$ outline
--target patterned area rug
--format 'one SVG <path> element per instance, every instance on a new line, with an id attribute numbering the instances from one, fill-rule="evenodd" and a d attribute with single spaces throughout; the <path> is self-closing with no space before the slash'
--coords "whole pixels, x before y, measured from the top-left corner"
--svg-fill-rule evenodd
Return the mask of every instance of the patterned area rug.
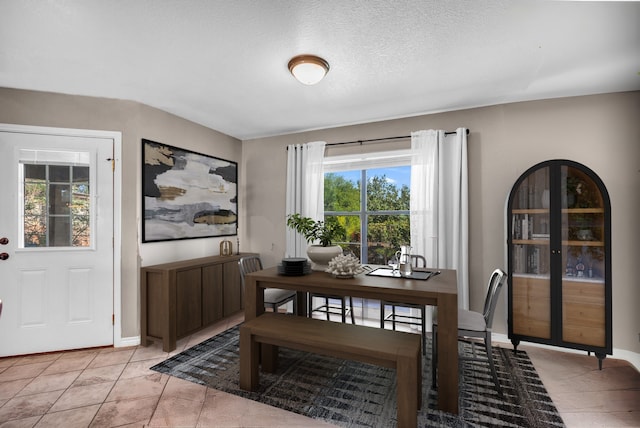
<path id="1" fill-rule="evenodd" d="M 259 390 L 254 392 L 239 390 L 239 342 L 238 327 L 234 327 L 156 365 L 151 369 L 263 403 L 329 422 L 342 427 L 393 427 L 397 425 L 396 412 L 395 370 L 281 348 L 278 372 L 273 374 L 261 373 Z M 460 361 L 460 415 L 454 415 L 437 410 L 437 391 L 431 391 L 431 372 L 430 349 L 423 361 L 423 406 L 418 415 L 418 427 L 564 427 L 563 422 L 526 353 L 519 350 L 515 355 L 511 349 L 494 348 L 494 358 L 504 395 L 501 399 L 495 389 L 486 363 Z M 469 343 L 459 342 L 461 356 L 472 352 Z M 476 352 L 482 356 L 485 348 L 476 345 Z"/>

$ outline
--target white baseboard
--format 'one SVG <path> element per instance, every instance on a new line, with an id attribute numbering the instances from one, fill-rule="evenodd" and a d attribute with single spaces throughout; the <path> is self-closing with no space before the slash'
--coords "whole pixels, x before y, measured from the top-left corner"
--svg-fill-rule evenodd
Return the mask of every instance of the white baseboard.
<path id="1" fill-rule="evenodd" d="M 119 343 L 114 343 L 114 347 L 125 347 L 136 346 L 140 345 L 140 336 L 135 336 L 133 337 L 128 337 L 122 338 L 117 342 Z"/>
<path id="2" fill-rule="evenodd" d="M 636 370 L 640 371 L 640 354 L 626 350 L 614 348 L 613 351 L 612 358 L 621 359 L 627 361 L 636 368 Z M 520 342 L 529 346 L 533 346 L 563 352 L 584 354 L 585 350 L 580 350 L 547 345 L 531 342 Z M 507 343 L 512 344 L 507 335 L 492 333 L 492 339 L 494 342 Z"/>
<path id="3" fill-rule="evenodd" d="M 621 359 L 626 360 L 636 368 L 636 370 L 640 371 L 640 354 L 632 352 L 627 350 L 619 349 L 614 348 L 612 358 Z"/>

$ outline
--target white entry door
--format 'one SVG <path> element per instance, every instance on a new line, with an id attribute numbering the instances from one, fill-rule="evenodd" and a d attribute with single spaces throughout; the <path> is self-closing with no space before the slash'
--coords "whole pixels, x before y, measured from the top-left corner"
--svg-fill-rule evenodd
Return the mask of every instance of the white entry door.
<path id="1" fill-rule="evenodd" d="M 109 138 L 100 138 L 0 131 L 0 261 L 0 298 L 4 304 L 0 316 L 0 356 L 5 356 L 109 345 L 114 344 L 113 308 L 114 296 L 113 201 L 113 173 L 112 164 L 114 141 Z"/>

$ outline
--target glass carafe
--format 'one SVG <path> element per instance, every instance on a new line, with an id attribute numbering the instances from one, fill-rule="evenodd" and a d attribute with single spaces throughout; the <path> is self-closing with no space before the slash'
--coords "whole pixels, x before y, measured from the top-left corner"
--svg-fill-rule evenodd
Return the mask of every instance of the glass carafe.
<path id="1" fill-rule="evenodd" d="M 398 263 L 398 269 L 401 276 L 411 276 L 412 272 L 411 246 L 405 245 L 401 246 L 399 251 L 396 252 L 396 256 Z"/>

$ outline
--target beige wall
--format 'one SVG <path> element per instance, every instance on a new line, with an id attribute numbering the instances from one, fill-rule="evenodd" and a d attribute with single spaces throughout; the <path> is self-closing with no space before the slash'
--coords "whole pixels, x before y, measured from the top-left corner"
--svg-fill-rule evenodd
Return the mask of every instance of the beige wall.
<path id="1" fill-rule="evenodd" d="M 242 250 L 262 253 L 266 266 L 273 266 L 284 254 L 284 220 L 286 160 L 286 144 L 320 140 L 334 142 L 402 135 L 421 129 L 454 129 L 460 126 L 469 127 L 470 248 L 471 308 L 480 309 L 488 276 L 495 266 L 505 267 L 504 228 L 506 197 L 515 179 L 530 166 L 547 159 L 566 158 L 583 163 L 595 171 L 607 186 L 612 201 L 613 263 L 613 348 L 639 353 L 640 312 L 636 308 L 640 300 L 640 287 L 637 283 L 637 241 L 640 236 L 636 213 L 640 212 L 640 92 L 613 94 L 510 104 L 245 141 L 241 145 L 238 140 L 153 108 L 135 102 L 6 89 L 0 88 L 0 123 L 117 131 L 122 132 L 122 337 L 134 337 L 139 333 L 138 266 L 216 254 L 218 239 L 204 239 L 140 245 L 140 139 L 145 138 L 240 162 L 240 239 Z M 496 332 L 506 333 L 505 305 L 501 303 L 496 318 Z M 401 143 L 366 146 L 378 148 L 408 144 Z"/>
<path id="2" fill-rule="evenodd" d="M 636 308 L 640 302 L 637 261 L 640 251 L 637 247 L 640 231 L 637 219 L 640 203 L 640 92 L 632 92 L 509 104 L 281 136 L 243 141 L 243 159 L 240 181 L 244 183 L 241 201 L 243 208 L 241 224 L 248 239 L 248 250 L 261 253 L 267 266 L 273 266 L 284 256 L 286 149 L 288 144 L 316 141 L 336 142 L 404 135 L 419 129 L 438 129 L 453 130 L 460 126 L 469 128 L 470 258 L 470 307 L 481 311 L 487 280 L 494 267 L 506 268 L 505 243 L 505 203 L 511 187 L 520 174 L 538 162 L 551 159 L 570 159 L 584 164 L 596 172 L 608 188 L 612 204 L 613 347 L 639 353 L 640 313 Z M 507 334 L 505 293 L 502 293 L 494 326 L 498 333 Z M 407 142 L 399 142 L 385 147 L 407 146 Z M 381 149 L 383 145 L 375 144 L 366 148 Z M 353 146 L 350 150 L 367 150 Z"/>
<path id="3" fill-rule="evenodd" d="M 218 239 L 201 239 L 160 243 L 140 244 L 140 221 L 141 193 L 140 189 L 141 139 L 144 138 L 239 162 L 241 158 L 241 144 L 239 140 L 159 110 L 135 102 L 98 98 L 74 96 L 0 88 L 0 123 L 82 129 L 117 131 L 122 133 L 122 187 L 121 302 L 114 303 L 121 306 L 121 335 L 124 339 L 139 337 L 139 266 L 204 256 L 210 254 L 218 254 Z"/>

